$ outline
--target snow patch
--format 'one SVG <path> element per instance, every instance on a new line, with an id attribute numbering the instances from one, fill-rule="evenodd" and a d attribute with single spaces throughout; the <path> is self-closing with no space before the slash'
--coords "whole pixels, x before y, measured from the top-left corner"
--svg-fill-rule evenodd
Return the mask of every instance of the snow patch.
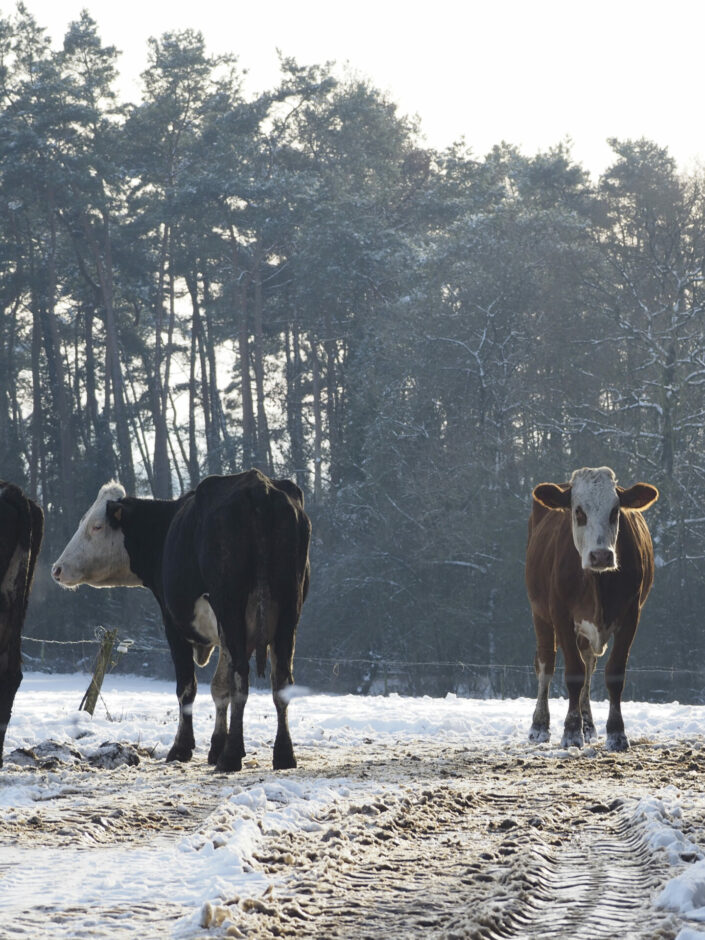
<path id="1" fill-rule="evenodd" d="M 23 845 L 2 849 L 0 921 L 10 922 L 32 906 L 53 910 L 111 908 L 122 913 L 120 936 L 138 936 L 129 932 L 129 911 L 140 905 L 169 909 L 175 937 L 196 937 L 200 931 L 226 927 L 231 912 L 228 905 L 236 895 L 263 904 L 275 876 L 266 873 L 255 857 L 270 838 L 289 833 L 322 831 L 330 809 L 369 805 L 396 788 L 374 780 L 374 769 L 364 781 L 343 776 L 314 779 L 271 773 L 271 750 L 276 724 L 271 695 L 253 690 L 245 714 L 246 748 L 267 769 L 258 783 L 243 787 L 234 776 L 223 777 L 216 808 L 192 831 L 180 838 L 157 837 L 146 845 L 102 846 L 99 867 L 92 852 L 45 847 L 40 851 Z M 179 717 L 173 684 L 124 676 L 108 676 L 94 718 L 77 710 L 89 677 L 28 674 L 18 693 L 5 744 L 5 758 L 14 751 L 53 756 L 51 766 L 14 763 L 10 774 L 0 772 L 0 819 L 29 819 L 70 791 L 74 760 L 106 760 L 102 768 L 92 767 L 94 786 L 100 786 L 101 775 L 125 775 L 135 792 L 134 811 L 139 811 L 140 764 L 130 765 L 129 752 L 105 742 L 129 742 L 132 748 L 163 760 L 171 745 Z M 527 738 L 535 701 L 527 698 L 500 701 L 467 699 L 448 694 L 444 699 L 314 694 L 300 688 L 288 714 L 291 733 L 302 764 L 308 749 L 344 746 L 384 749 L 385 745 L 406 745 L 415 754 L 415 742 L 431 740 L 436 748 L 484 744 L 503 758 L 513 749 L 530 759 L 532 752 L 562 760 L 595 760 L 603 744 L 608 702 L 593 703 L 599 745 L 580 749 L 559 747 L 560 733 L 554 730 L 554 744 L 528 745 Z M 694 921 L 705 921 L 705 862 L 702 851 L 685 833 L 684 794 L 670 787 L 641 799 L 632 812 L 632 823 L 642 829 L 647 845 L 677 869 L 655 902 L 658 908 L 675 911 Z M 694 748 L 703 748 L 705 707 L 627 702 L 622 709 L 631 740 L 646 739 L 657 748 L 692 738 Z M 206 693 L 194 702 L 194 727 L 198 755 L 203 761 L 212 730 L 213 703 Z M 556 728 L 567 711 L 566 699 L 550 700 Z M 175 768 L 173 798 L 175 813 L 185 795 Z M 52 937 L 77 936 L 76 924 L 66 924 L 67 934 L 52 923 Z M 677 940 L 695 940 L 705 935 L 687 927 Z"/>

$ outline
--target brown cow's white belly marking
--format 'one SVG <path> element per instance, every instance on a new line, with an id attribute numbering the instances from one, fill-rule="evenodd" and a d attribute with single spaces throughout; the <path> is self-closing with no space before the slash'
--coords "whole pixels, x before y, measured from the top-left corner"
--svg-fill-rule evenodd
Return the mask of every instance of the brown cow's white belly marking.
<path id="1" fill-rule="evenodd" d="M 602 632 L 596 625 L 589 621 L 584 620 L 575 623 L 575 627 L 576 635 L 585 637 L 588 641 L 594 654 L 599 657 L 604 654 L 611 631 Z"/>

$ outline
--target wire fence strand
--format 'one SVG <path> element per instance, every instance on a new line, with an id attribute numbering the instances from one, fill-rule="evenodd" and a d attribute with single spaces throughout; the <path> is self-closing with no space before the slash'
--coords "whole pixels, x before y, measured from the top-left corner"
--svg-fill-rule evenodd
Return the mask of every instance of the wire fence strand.
<path id="1" fill-rule="evenodd" d="M 324 657 L 296 656 L 296 663 L 304 662 L 340 668 L 344 666 L 373 666 L 396 669 L 431 668 L 449 668 L 465 670 L 484 671 L 502 670 L 508 672 L 515 672 L 534 675 L 534 665 L 525 664 L 469 662 L 462 660 L 421 660 L 415 661 L 357 657 Z M 644 674 L 673 676 L 695 676 L 705 678 L 705 668 L 690 669 L 673 666 L 635 666 L 629 666 L 629 674 Z M 61 646 L 73 646 L 100 645 L 103 636 L 97 633 L 95 637 L 75 640 L 60 640 L 23 636 L 22 641 Z M 131 640 L 117 638 L 116 646 L 122 643 L 128 645 L 129 652 L 156 653 L 170 654 L 168 646 L 152 646 L 136 643 Z M 96 631 L 105 629 L 101 627 Z"/>

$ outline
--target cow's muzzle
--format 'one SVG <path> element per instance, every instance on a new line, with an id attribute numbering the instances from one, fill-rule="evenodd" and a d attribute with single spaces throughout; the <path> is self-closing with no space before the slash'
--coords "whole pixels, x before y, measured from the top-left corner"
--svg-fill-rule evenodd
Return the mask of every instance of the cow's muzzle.
<path id="1" fill-rule="evenodd" d="M 53 580 L 63 588 L 71 588 L 77 586 L 69 580 L 66 575 L 62 566 L 56 563 L 52 568 L 51 572 Z"/>
<path id="2" fill-rule="evenodd" d="M 589 552 L 589 567 L 593 570 L 609 570 L 615 568 L 615 554 L 613 550 L 609 549 L 596 549 Z"/>

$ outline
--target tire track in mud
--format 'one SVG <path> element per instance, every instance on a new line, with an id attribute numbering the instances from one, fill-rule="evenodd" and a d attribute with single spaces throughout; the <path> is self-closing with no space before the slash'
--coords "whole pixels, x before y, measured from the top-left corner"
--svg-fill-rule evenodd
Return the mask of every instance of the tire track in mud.
<path id="1" fill-rule="evenodd" d="M 225 936 L 262 938 L 300 936 L 338 940 L 412 935 L 453 940 L 545 940 L 569 937 L 583 940 L 623 937 L 633 940 L 673 940 L 682 924 L 680 917 L 653 909 L 652 900 L 672 871 L 650 850 L 629 815 L 639 798 L 686 773 L 686 778 L 702 769 L 702 758 L 693 764 L 691 749 L 656 752 L 647 744 L 631 756 L 638 780 L 628 784 L 630 758 L 593 750 L 594 758 L 559 759 L 534 752 L 528 759 L 515 755 L 502 762 L 481 752 L 441 758 L 427 754 L 422 763 L 425 772 L 408 775 L 395 763 L 366 765 L 373 779 L 395 778 L 401 793 L 390 793 L 367 806 L 351 805 L 346 814 L 334 808 L 322 821 L 326 823 L 323 833 L 274 839 L 257 859 L 275 883 L 267 898 L 232 898 L 219 913 Z M 218 924 L 217 914 L 205 922 Z"/>
<path id="2" fill-rule="evenodd" d="M 558 853 L 536 848 L 537 863 L 528 869 L 525 876 L 527 889 L 516 908 L 508 910 L 495 925 L 480 929 L 473 935 L 486 940 L 559 940 L 568 936 L 575 940 L 611 940 L 616 937 L 643 938 L 647 940 L 658 937 L 671 938 L 675 936 L 673 916 L 655 910 L 643 902 L 653 897 L 662 883 L 663 869 L 640 835 L 620 813 L 615 821 L 604 820 L 600 825 L 587 825 Z"/>
<path id="3" fill-rule="evenodd" d="M 703 744 L 663 747 L 639 741 L 627 755 L 612 755 L 598 748 L 578 756 L 512 745 L 503 756 L 498 750 L 441 745 L 424 738 L 411 745 L 299 749 L 299 768 L 284 775 L 299 782 L 348 781 L 347 794 L 321 812 L 313 831 L 269 831 L 251 860 L 253 869 L 267 876 L 269 889 L 257 897 L 227 897 L 222 904 L 204 909 L 202 936 L 266 938 L 303 936 L 331 940 L 418 936 L 448 940 L 548 940 L 565 937 L 598 940 L 623 936 L 629 940 L 674 940 L 682 920 L 653 909 L 651 899 L 673 871 L 650 852 L 628 814 L 638 799 L 668 785 L 701 789 L 705 762 Z M 139 767 L 108 771 L 66 766 L 53 771 L 6 767 L 2 774 L 41 793 L 41 779 L 59 771 L 64 789 L 50 799 L 0 813 L 0 860 L 5 846 L 21 850 L 79 851 L 97 859 L 103 849 L 138 847 L 198 833 L 210 814 L 234 791 L 277 778 L 254 758 L 239 776 L 216 775 L 200 760 L 188 765 L 167 765 L 144 756 Z M 9 936 L 34 937 L 56 924 L 57 936 L 168 937 L 183 910 L 136 905 L 128 910 L 115 906 L 96 910 L 92 929 L 84 911 L 34 907 L 22 913 Z M 696 804 L 697 811 L 705 818 L 705 800 Z M 0 861 L 0 891 L 7 872 Z"/>

